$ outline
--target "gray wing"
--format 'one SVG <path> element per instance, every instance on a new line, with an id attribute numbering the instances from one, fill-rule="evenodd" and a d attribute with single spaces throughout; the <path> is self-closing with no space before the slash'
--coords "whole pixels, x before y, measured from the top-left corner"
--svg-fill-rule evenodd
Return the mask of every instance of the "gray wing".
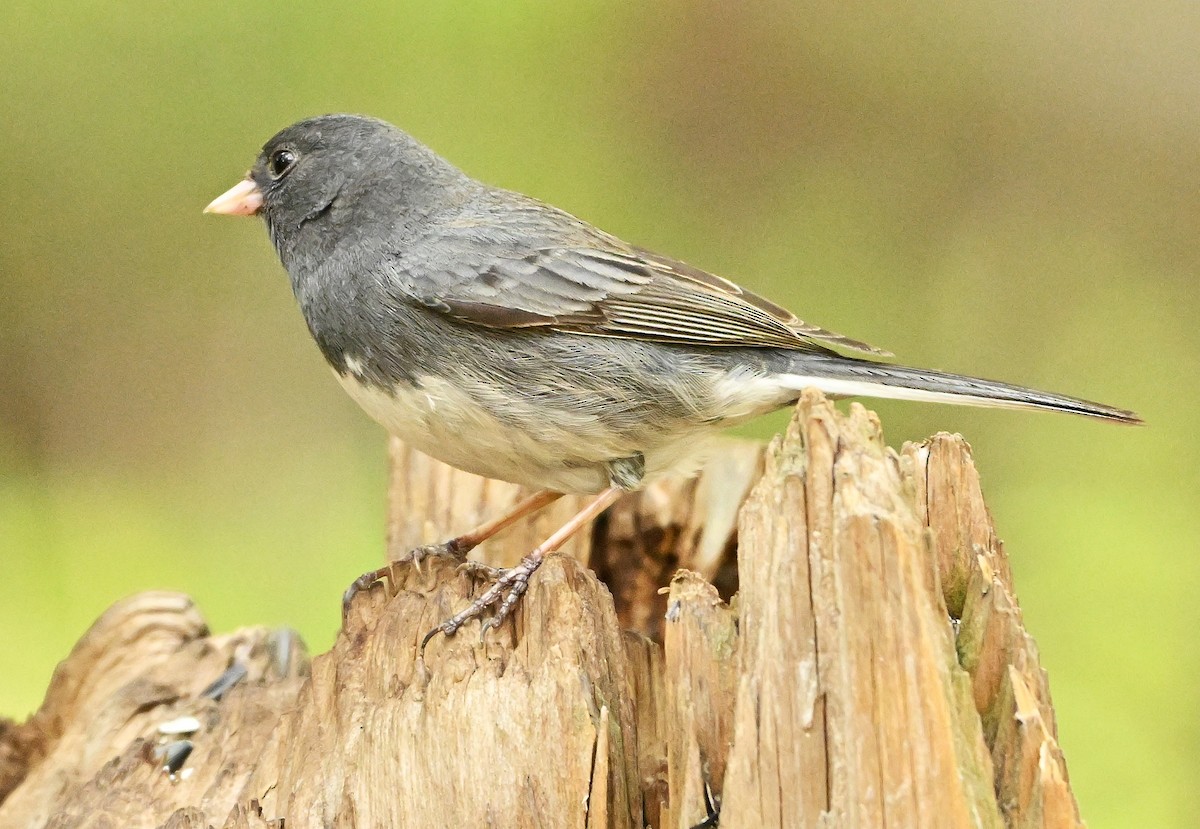
<path id="1" fill-rule="evenodd" d="M 427 254 L 419 263 L 410 256 L 395 262 L 397 275 L 410 294 L 424 304 L 467 323 L 499 329 L 541 328 L 587 335 L 637 339 L 700 346 L 774 347 L 828 353 L 831 346 L 887 357 L 888 352 L 804 322 L 791 313 L 729 281 L 672 259 L 627 245 L 568 215 L 536 203 L 526 208 L 542 221 L 554 217 L 553 236 L 565 238 L 564 244 L 527 245 L 517 253 L 524 237 L 510 226 L 489 222 L 453 222 L 438 228 L 436 243 L 422 245 L 423 251 L 438 250 L 431 261 Z"/>

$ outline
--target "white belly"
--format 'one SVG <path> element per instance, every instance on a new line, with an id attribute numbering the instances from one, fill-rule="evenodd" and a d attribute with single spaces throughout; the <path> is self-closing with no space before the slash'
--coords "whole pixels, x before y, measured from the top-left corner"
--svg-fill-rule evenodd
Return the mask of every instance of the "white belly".
<path id="1" fill-rule="evenodd" d="M 632 454 L 589 435 L 585 424 L 578 422 L 578 432 L 563 427 L 561 412 L 552 421 L 533 410 L 511 413 L 526 425 L 519 427 L 491 413 L 467 392 L 439 378 L 421 377 L 418 388 L 398 387 L 394 393 L 361 383 L 353 374 L 335 374 L 343 387 L 366 412 L 392 434 L 418 450 L 452 466 L 479 475 L 534 487 L 569 492 L 598 492 L 609 484 L 603 461 Z"/>
<path id="2" fill-rule="evenodd" d="M 450 465 L 486 477 L 565 492 L 598 492 L 611 484 L 605 462 L 641 454 L 645 457 L 645 482 L 667 474 L 692 472 L 698 466 L 709 438 L 722 427 L 780 405 L 778 386 L 739 374 L 721 377 L 711 386 L 716 417 L 703 413 L 689 419 L 666 422 L 637 422 L 621 433 L 582 406 L 572 409 L 548 408 L 532 396 L 515 396 L 483 379 L 453 383 L 442 377 L 426 376 L 418 378 L 415 386 L 401 385 L 390 391 L 358 381 L 355 362 L 347 361 L 348 372 L 334 374 L 351 397 L 374 419 L 410 446 Z"/>

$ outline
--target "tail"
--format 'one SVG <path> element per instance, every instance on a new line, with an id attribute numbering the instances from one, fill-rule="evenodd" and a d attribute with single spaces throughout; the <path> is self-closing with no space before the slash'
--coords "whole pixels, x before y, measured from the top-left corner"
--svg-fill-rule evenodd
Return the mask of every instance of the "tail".
<path id="1" fill-rule="evenodd" d="M 787 370 L 776 378 L 790 389 L 800 390 L 806 387 L 815 387 L 828 394 L 839 396 L 858 396 L 998 408 L 1051 410 L 1086 416 L 1117 423 L 1142 424 L 1142 419 L 1133 412 L 1081 399 L 974 377 L 845 358 L 828 358 L 806 355 L 792 360 Z"/>

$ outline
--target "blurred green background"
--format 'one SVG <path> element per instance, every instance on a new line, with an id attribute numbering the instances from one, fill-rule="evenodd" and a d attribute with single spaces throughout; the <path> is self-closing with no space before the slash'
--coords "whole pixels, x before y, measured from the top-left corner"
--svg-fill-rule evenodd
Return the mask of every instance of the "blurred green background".
<path id="1" fill-rule="evenodd" d="M 1063 747 L 1090 826 L 1194 826 L 1200 763 L 1198 476 L 1200 205 L 1200 8 L 1191 3 L 868 2 L 855 4 L 543 3 L 275 3 L 247 0 L 234 4 L 78 3 L 55 7 L 10 0 L 0 16 L 3 235 L 0 244 L 0 714 L 22 717 L 37 705 L 54 665 L 109 603 L 136 590 L 167 586 L 192 593 L 216 630 L 256 623 L 296 625 L 317 650 L 332 642 L 342 588 L 383 556 L 384 436 L 337 388 L 308 337 L 260 222 L 202 217 L 201 207 L 240 178 L 267 136 L 300 117 L 330 111 L 363 111 L 399 124 L 478 177 L 557 203 L 617 234 L 742 281 L 821 324 L 891 349 L 905 362 L 1002 378 L 1136 408 L 1151 425 L 1129 430 L 1068 417 L 879 403 L 891 442 L 959 430 L 973 443 L 991 507 L 1013 561 L 1021 603 L 1051 676 Z M 749 430 L 765 437 L 782 422 L 776 417 Z"/>

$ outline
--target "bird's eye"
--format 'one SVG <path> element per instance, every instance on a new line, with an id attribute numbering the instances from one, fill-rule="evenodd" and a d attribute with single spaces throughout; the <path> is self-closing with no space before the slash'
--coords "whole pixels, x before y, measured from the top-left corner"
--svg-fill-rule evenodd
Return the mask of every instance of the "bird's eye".
<path id="1" fill-rule="evenodd" d="M 295 164 L 297 160 L 297 156 L 295 152 L 287 149 L 280 149 L 273 152 L 268 159 L 267 168 L 269 174 L 273 179 L 277 180 L 284 176 Z"/>

